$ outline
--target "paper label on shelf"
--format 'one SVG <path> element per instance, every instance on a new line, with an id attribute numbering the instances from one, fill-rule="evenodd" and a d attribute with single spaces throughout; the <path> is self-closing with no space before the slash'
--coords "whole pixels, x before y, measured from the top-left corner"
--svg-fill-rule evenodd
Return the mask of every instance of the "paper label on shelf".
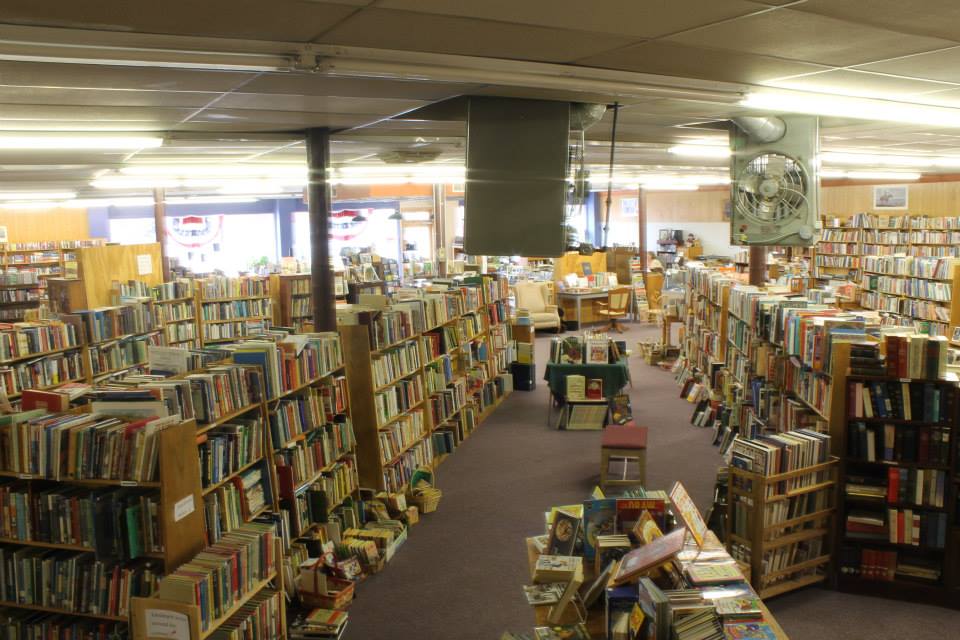
<path id="1" fill-rule="evenodd" d="M 182 613 L 159 609 L 146 609 L 146 636 L 152 638 L 160 638 L 178 640 L 190 640 L 189 625 L 188 617 Z"/>
<path id="2" fill-rule="evenodd" d="M 137 267 L 138 275 L 147 275 L 152 274 L 153 270 L 152 265 L 152 257 L 148 254 L 139 254 L 137 257 Z"/>
<path id="3" fill-rule="evenodd" d="M 4 243 L 8 242 L 8 231 L 7 226 L 0 226 L 0 243 Z"/>
<path id="4" fill-rule="evenodd" d="M 174 521 L 178 522 L 195 511 L 194 495 L 189 495 L 177 501 L 174 506 Z"/>

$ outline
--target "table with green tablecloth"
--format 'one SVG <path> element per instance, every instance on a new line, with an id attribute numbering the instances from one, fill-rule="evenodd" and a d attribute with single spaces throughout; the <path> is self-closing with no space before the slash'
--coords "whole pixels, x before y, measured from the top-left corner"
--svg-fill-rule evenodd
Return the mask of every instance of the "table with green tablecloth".
<path id="1" fill-rule="evenodd" d="M 580 375 L 587 379 L 600 379 L 603 383 L 603 394 L 609 403 L 630 381 L 628 362 L 624 356 L 618 363 L 604 364 L 570 364 L 548 363 L 543 378 L 547 383 L 550 390 L 550 411 L 548 411 L 548 425 L 555 400 L 561 404 L 566 400 L 566 378 L 570 375 Z"/>

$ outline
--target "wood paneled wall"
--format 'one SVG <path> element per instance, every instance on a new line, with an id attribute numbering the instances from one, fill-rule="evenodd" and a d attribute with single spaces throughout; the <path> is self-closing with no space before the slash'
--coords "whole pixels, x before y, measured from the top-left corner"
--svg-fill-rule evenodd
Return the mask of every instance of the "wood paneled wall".
<path id="1" fill-rule="evenodd" d="M 86 208 L 60 208 L 51 210 L 5 209 L 0 210 L 0 226 L 7 226 L 9 242 L 34 242 L 50 240 L 80 240 L 89 238 L 89 228 Z"/>
<path id="2" fill-rule="evenodd" d="M 731 198 L 728 190 L 722 190 L 704 190 L 692 192 L 646 192 L 645 197 L 647 218 L 648 222 L 724 222 L 723 212 L 725 203 Z"/>
<path id="3" fill-rule="evenodd" d="M 908 184 L 908 208 L 906 212 L 915 215 L 942 216 L 960 216 L 960 182 L 929 182 Z M 856 213 L 878 211 L 873 208 L 873 185 L 825 186 L 821 191 L 821 211 L 824 215 L 844 218 Z M 893 215 L 905 212 L 902 210 L 881 210 L 877 212 Z"/>

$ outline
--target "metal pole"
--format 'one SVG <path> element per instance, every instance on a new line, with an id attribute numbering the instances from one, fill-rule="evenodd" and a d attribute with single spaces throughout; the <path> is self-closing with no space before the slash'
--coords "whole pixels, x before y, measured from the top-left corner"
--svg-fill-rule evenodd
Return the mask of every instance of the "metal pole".
<path id="1" fill-rule="evenodd" d="M 331 198 L 327 174 L 330 162 L 330 131 L 325 128 L 311 128 L 306 131 L 306 145 L 309 174 L 308 193 L 308 208 L 310 227 L 311 251 L 311 293 L 314 327 L 316 331 L 336 331 L 335 298 L 333 275 L 330 263 L 329 244 L 329 221 Z"/>
<path id="2" fill-rule="evenodd" d="M 436 183 L 433 187 L 433 214 L 434 236 L 434 262 L 437 274 L 442 277 L 446 277 L 446 253 L 448 244 L 446 240 L 446 226 L 445 193 L 446 185 Z"/>
<path id="3" fill-rule="evenodd" d="M 170 272 L 167 258 L 165 224 L 165 190 L 162 188 L 155 188 L 153 193 L 154 201 L 154 218 L 156 242 L 160 244 L 161 270 L 164 283 L 170 281 Z"/>
<path id="4" fill-rule="evenodd" d="M 647 220 L 643 187 L 638 187 L 638 248 L 642 272 L 646 273 L 648 265 L 647 258 L 647 245 L 646 224 Z"/>
<path id="5" fill-rule="evenodd" d="M 749 284 L 757 286 L 762 286 L 766 280 L 766 256 L 767 248 L 764 246 L 750 246 L 749 259 Z"/>

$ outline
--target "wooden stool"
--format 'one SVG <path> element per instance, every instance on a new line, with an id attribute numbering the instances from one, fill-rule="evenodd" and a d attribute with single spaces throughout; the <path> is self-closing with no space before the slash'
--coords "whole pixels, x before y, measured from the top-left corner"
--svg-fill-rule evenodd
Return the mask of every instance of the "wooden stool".
<path id="1" fill-rule="evenodd" d="M 624 425 L 609 425 L 603 431 L 601 447 L 601 464 L 600 485 L 602 489 L 612 486 L 616 487 L 645 485 L 647 426 L 637 426 L 631 422 Z M 624 479 L 612 479 L 608 478 L 610 459 L 624 459 Z M 639 478 L 629 480 L 625 479 L 628 460 L 636 460 Z"/>

